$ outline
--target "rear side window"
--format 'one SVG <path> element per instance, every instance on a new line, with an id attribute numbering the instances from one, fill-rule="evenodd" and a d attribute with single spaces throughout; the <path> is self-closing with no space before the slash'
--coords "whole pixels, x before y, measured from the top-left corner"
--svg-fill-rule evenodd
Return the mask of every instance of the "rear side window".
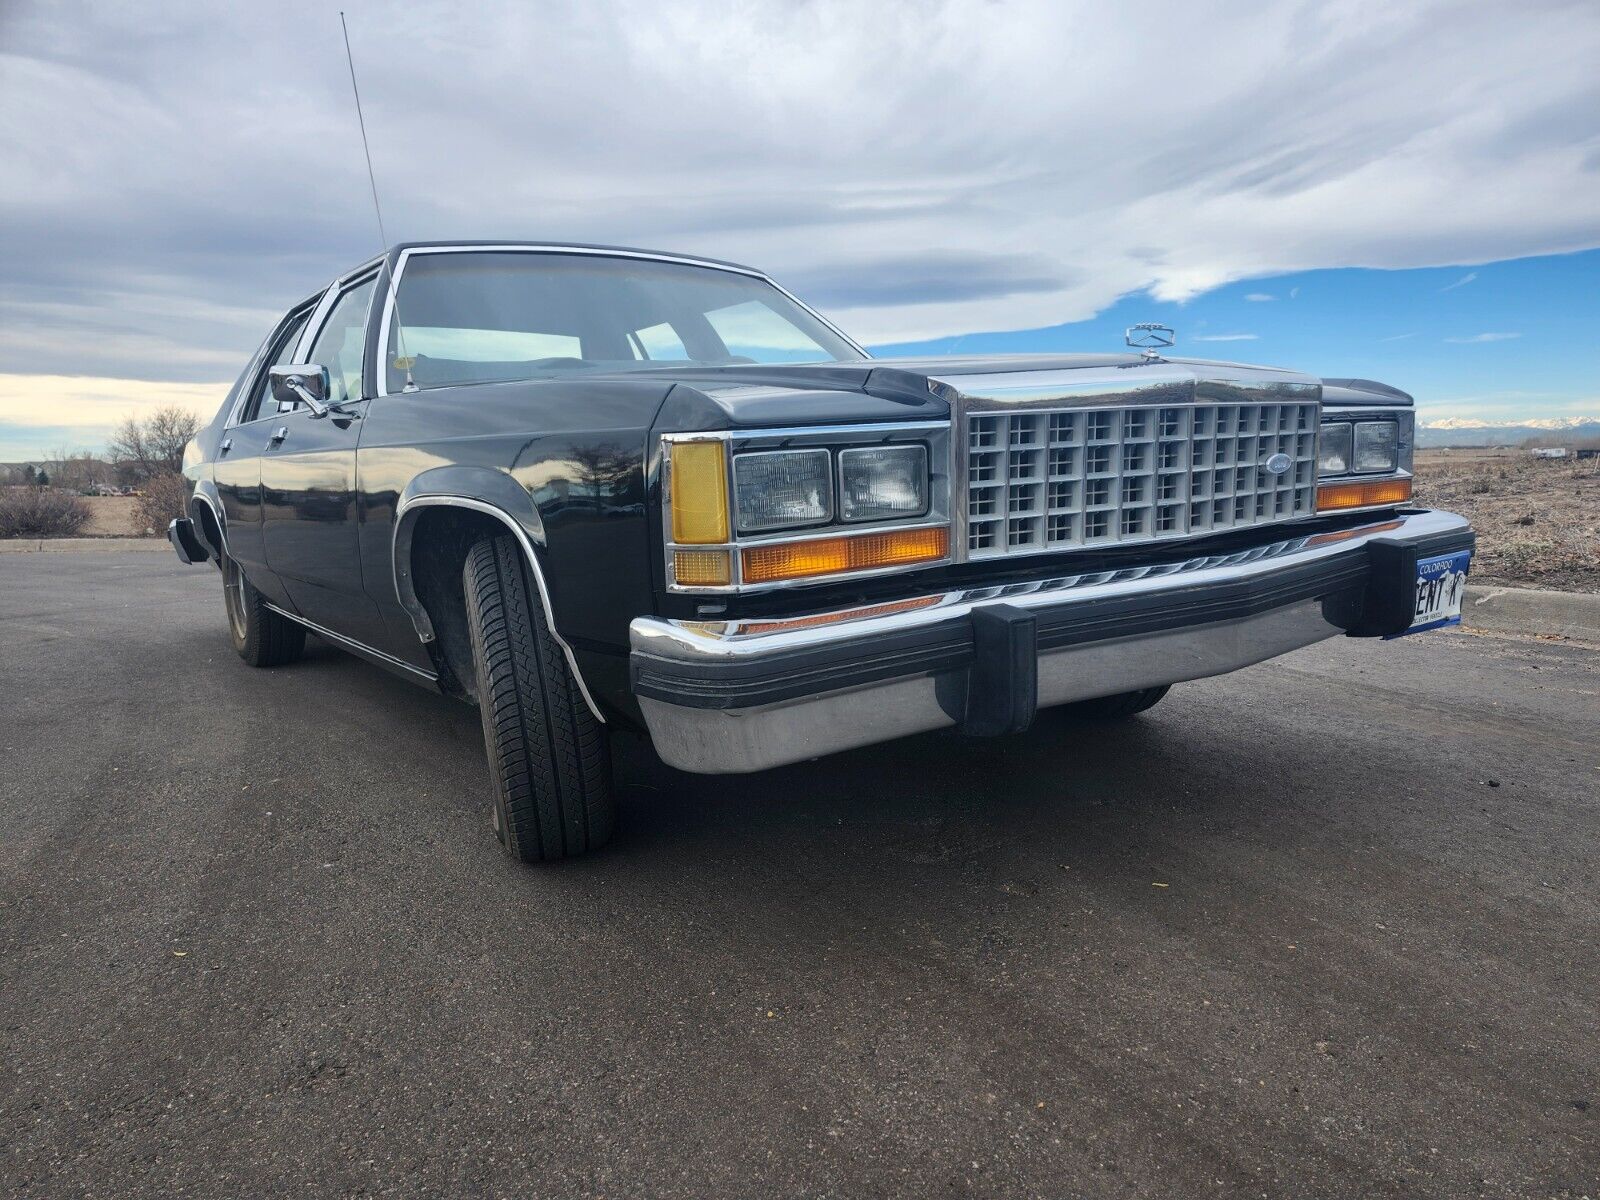
<path id="1" fill-rule="evenodd" d="M 268 356 L 256 380 L 255 391 L 239 418 L 242 423 L 278 414 L 281 406 L 272 396 L 268 367 L 282 365 L 289 362 L 311 312 L 307 309 L 291 318 L 288 324 L 281 329 L 269 351 Z"/>

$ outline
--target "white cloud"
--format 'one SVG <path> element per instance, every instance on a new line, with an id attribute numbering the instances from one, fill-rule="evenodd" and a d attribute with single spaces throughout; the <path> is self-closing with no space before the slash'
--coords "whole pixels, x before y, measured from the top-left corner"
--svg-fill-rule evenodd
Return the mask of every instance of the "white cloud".
<path id="1" fill-rule="evenodd" d="M 1275 300 L 1275 296 L 1271 294 L 1260 292 L 1253 292 L 1245 295 L 1244 300 L 1251 302 L 1270 302 Z"/>
<path id="2" fill-rule="evenodd" d="M 559 0 L 532 6 L 497 0 L 472 11 L 434 3 L 353 12 L 351 30 L 389 233 L 395 237 L 536 237 L 651 245 L 753 262 L 793 281 L 860 339 L 878 342 L 1084 319 L 1130 291 L 1177 301 L 1232 281 L 1318 267 L 1459 265 L 1600 245 L 1592 161 L 1600 120 L 1591 65 L 1600 58 L 1600 13 L 1590 4 L 1536 0 L 1512 8 L 1431 0 L 1288 0 L 1266 7 L 1242 0 L 1164 9 L 1155 27 L 1091 0 L 950 0 L 729 5 L 722 0 Z M 102 6 L 8 3 L 0 71 L 0 298 L 8 312 L 59 305 L 54 338 L 0 346 L 0 369 L 155 377 L 215 378 L 219 359 L 241 363 L 265 330 L 256 311 L 280 309 L 372 251 L 375 235 L 335 9 L 327 4 Z M 218 314 L 203 328 L 144 315 L 182 298 Z M 1485 162 L 1518 187 L 1483 187 Z M 934 252 L 953 268 L 928 275 L 921 261 Z"/>
<path id="3" fill-rule="evenodd" d="M 1452 337 L 1444 339 L 1447 343 L 1458 344 L 1476 344 L 1497 342 L 1516 339 L 1522 336 L 1520 332 L 1484 332 L 1472 336 Z"/>
<path id="4" fill-rule="evenodd" d="M 1259 340 L 1259 335 L 1252 333 L 1231 333 L 1223 334 L 1195 336 L 1192 340 L 1202 342 L 1230 342 Z"/>
<path id="5" fill-rule="evenodd" d="M 1451 291 L 1469 284 L 1475 281 L 1478 277 L 1478 272 L 1470 272 L 1454 282 L 1439 289 L 1441 293 Z"/>
<path id="6" fill-rule="evenodd" d="M 174 405 L 192 410 L 207 421 L 216 413 L 231 383 L 191 384 L 102 377 L 0 374 L 0 461 L 39 455 L 47 448 L 64 447 L 73 450 L 100 450 L 114 429 L 128 416 L 145 417 L 157 408 Z"/>
<path id="7" fill-rule="evenodd" d="M 1381 338 L 1379 341 L 1385 343 L 1411 339 L 1416 336 L 1416 332 L 1402 333 Z"/>

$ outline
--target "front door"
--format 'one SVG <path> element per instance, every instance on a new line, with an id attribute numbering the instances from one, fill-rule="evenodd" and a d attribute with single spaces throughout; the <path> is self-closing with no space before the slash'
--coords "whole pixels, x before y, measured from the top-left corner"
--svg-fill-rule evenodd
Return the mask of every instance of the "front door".
<path id="1" fill-rule="evenodd" d="M 343 285 L 307 349 L 296 360 L 325 367 L 329 375 L 328 403 L 335 410 L 319 418 L 301 403 L 277 415 L 268 431 L 260 457 L 263 544 L 268 567 L 283 583 L 296 611 L 313 623 L 370 646 L 383 638 L 381 617 L 363 587 L 358 538 L 356 455 L 366 402 L 362 394 L 362 367 L 367 314 L 374 290 L 373 277 Z"/>
<path id="2" fill-rule="evenodd" d="M 313 308 L 310 304 L 284 318 L 256 366 L 256 371 L 244 385 L 248 392 L 222 434 L 212 472 L 224 513 L 226 550 L 243 570 L 247 579 L 273 602 L 284 606 L 290 603 L 282 584 L 267 567 L 263 540 L 261 490 L 261 457 L 280 415 L 267 376 L 268 367 L 290 362 Z"/>

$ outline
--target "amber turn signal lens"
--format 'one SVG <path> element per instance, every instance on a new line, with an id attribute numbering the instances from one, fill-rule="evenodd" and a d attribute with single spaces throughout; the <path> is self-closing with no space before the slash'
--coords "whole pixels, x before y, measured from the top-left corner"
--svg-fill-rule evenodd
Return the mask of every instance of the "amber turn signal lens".
<path id="1" fill-rule="evenodd" d="M 731 564 L 730 553 L 727 549 L 697 550 L 675 549 L 673 553 L 673 568 L 675 582 L 681 586 L 715 586 L 726 585 L 731 582 Z"/>
<path id="2" fill-rule="evenodd" d="M 1357 508 L 1379 505 L 1399 503 L 1409 500 L 1412 494 L 1412 481 L 1407 479 L 1344 483 L 1326 485 L 1319 488 L 1317 508 L 1322 511 Z"/>
<path id="3" fill-rule="evenodd" d="M 849 537 L 830 537 L 806 541 L 748 547 L 743 552 L 743 583 L 761 583 L 932 561 L 947 557 L 950 533 L 946 527 L 903 530 Z"/>
<path id="4" fill-rule="evenodd" d="M 723 443 L 719 441 L 675 442 L 671 449 L 671 521 L 673 542 L 681 544 L 712 544 L 729 541 L 728 495 Z"/>

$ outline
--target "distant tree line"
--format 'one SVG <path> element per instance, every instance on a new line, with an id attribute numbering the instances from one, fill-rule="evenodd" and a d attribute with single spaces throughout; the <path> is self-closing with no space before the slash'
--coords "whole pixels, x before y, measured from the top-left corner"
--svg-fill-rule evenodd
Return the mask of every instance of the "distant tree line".
<path id="1" fill-rule="evenodd" d="M 130 416 L 117 427 L 102 456 L 89 451 L 57 448 L 35 462 L 0 465 L 0 484 L 46 487 L 85 493 L 108 487 L 145 489 L 152 481 L 180 474 L 185 446 L 200 428 L 200 419 L 192 412 L 174 405 L 158 409 L 143 419 Z"/>

